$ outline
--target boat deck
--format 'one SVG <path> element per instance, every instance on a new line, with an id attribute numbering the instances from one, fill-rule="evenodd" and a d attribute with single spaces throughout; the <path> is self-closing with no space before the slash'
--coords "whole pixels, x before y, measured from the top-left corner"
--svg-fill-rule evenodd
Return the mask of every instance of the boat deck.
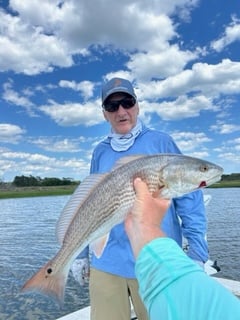
<path id="1" fill-rule="evenodd" d="M 90 318 L 90 306 L 84 308 L 70 314 L 69 314 L 57 319 L 58 320 L 80 320 L 78 319 L 85 320 L 89 320 Z M 234 294 L 240 297 L 240 281 L 237 281 L 223 278 L 213 277 L 215 279 L 219 282 Z M 134 315 L 134 313 L 132 313 L 132 319 L 136 319 Z"/>

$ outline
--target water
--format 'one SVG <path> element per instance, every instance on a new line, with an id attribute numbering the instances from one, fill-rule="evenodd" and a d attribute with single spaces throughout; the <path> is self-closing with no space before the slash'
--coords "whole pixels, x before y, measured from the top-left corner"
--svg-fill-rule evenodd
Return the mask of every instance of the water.
<path id="1" fill-rule="evenodd" d="M 208 241 L 210 254 L 211 258 L 217 260 L 221 270 L 218 274 L 219 277 L 228 278 L 234 280 L 240 281 L 240 188 L 223 188 L 218 189 L 210 189 L 204 190 L 206 194 L 210 194 L 213 198 L 207 207 L 208 223 Z"/>
<path id="2" fill-rule="evenodd" d="M 45 197 L 13 199 L 0 200 L 0 289 L 0 320 L 48 320 L 55 319 L 70 312 L 75 311 L 89 304 L 88 291 L 87 287 L 81 288 L 71 275 L 69 275 L 65 296 L 65 302 L 61 310 L 56 302 L 42 295 L 34 293 L 29 294 L 24 294 L 20 293 L 20 289 L 27 279 L 32 275 L 56 253 L 59 247 L 55 238 L 55 225 L 58 217 L 63 207 L 68 200 L 68 196 L 61 196 L 57 197 Z"/>
<path id="3" fill-rule="evenodd" d="M 89 304 L 88 286 L 81 288 L 70 273 L 66 289 L 64 306 L 60 309 L 55 301 L 37 293 L 25 294 L 20 293 L 20 289 L 27 279 L 32 275 L 56 253 L 59 247 L 55 238 L 55 225 L 58 217 L 69 196 L 61 196 L 57 197 L 46 197 L 0 200 L 0 289 L 0 320 L 51 320 L 77 310 Z M 216 259 L 222 270 L 218 276 L 240 281 L 239 259 L 240 255 L 240 188 L 233 188 L 229 189 L 206 189 L 204 193 L 212 195 L 212 199 L 207 208 L 208 218 L 208 240 L 211 258 Z"/>

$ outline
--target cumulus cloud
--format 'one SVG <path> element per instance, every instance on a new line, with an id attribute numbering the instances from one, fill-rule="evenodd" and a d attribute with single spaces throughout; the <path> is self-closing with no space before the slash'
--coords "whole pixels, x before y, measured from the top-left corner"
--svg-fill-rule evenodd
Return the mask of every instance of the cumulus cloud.
<path id="1" fill-rule="evenodd" d="M 15 144 L 20 140 L 21 140 L 24 135 L 26 132 L 25 130 L 16 125 L 11 124 L 7 123 L 0 123 L 0 142 L 3 143 L 10 143 Z"/>
<path id="2" fill-rule="evenodd" d="M 86 100 L 92 97 L 93 95 L 94 87 L 94 83 L 89 81 L 83 81 L 79 83 L 75 82 L 77 81 L 72 81 L 62 80 L 59 83 L 60 87 L 73 89 L 72 90 L 80 92 L 83 96 L 84 100 Z"/>
<path id="3" fill-rule="evenodd" d="M 68 51 L 67 45 L 64 40 L 59 38 L 53 34 L 48 34 L 44 33 L 41 26 L 30 25 L 18 16 L 7 14 L 0 10 L 0 26 L 2 31 L 0 34 L 0 71 L 4 71 L 13 70 L 17 73 L 24 73 L 28 75 L 33 75 L 42 72 L 49 72 L 53 71 L 53 66 L 70 67 L 73 63 L 72 58 Z"/>
<path id="4" fill-rule="evenodd" d="M 10 80 L 9 82 L 3 84 L 3 88 L 4 90 L 2 95 L 2 99 L 12 105 L 21 107 L 27 111 L 27 112 L 30 116 L 34 116 L 35 114 L 34 109 L 34 105 L 29 98 L 33 93 L 26 89 L 21 93 L 20 93 L 13 89 L 13 84 Z"/>
<path id="5" fill-rule="evenodd" d="M 42 136 L 43 137 L 33 138 L 29 138 L 28 140 L 31 144 L 35 145 L 39 148 L 47 151 L 61 153 L 78 153 L 82 151 L 83 149 L 81 146 L 90 141 L 88 138 L 81 136 L 77 138 L 56 137 Z"/>
<path id="6" fill-rule="evenodd" d="M 2 150 L 0 157 L 1 168 L 1 172 L 4 174 L 5 171 L 11 171 L 13 177 L 17 175 L 21 172 L 21 175 L 31 175 L 43 177 L 46 176 L 54 176 L 65 177 L 72 176 L 72 173 L 75 172 L 75 177 L 76 181 L 80 176 L 87 176 L 89 169 L 89 163 L 81 159 L 71 158 L 71 159 L 51 157 L 36 153 L 18 152 L 13 152 L 5 150 Z"/>
<path id="7" fill-rule="evenodd" d="M 127 65 L 134 75 L 134 77 L 141 81 L 141 80 L 148 81 L 154 78 L 160 79 L 164 79 L 170 76 L 175 75 L 182 71 L 185 68 L 186 64 L 197 57 L 196 53 L 188 51 L 181 51 L 177 45 L 168 46 L 170 45 L 166 45 L 160 50 L 149 50 L 146 52 L 141 52 L 131 55 L 130 59 Z"/>
<path id="8" fill-rule="evenodd" d="M 123 51 L 127 50 L 132 53 L 149 51 L 153 53 L 148 58 L 154 60 L 155 52 L 165 52 L 172 49 L 168 47 L 168 42 L 177 36 L 176 27 L 168 16 L 177 12 L 182 19 L 186 19 L 191 9 L 198 5 L 198 1 L 182 0 L 175 0 L 167 3 L 151 0 L 146 7 L 146 1 L 130 1 L 125 0 L 120 2 L 110 0 L 98 1 L 79 1 L 75 0 L 63 2 L 43 0 L 40 5 L 38 0 L 10 0 L 8 12 L 0 10 L 0 57 L 0 71 L 13 70 L 18 73 L 23 73 L 30 75 L 53 71 L 55 66 L 62 67 L 69 67 L 74 64 L 73 55 L 89 56 L 91 46 L 103 48 L 109 45 L 118 50 Z M 178 65 L 184 65 L 191 57 L 190 53 L 185 54 L 178 49 L 174 51 L 178 56 Z M 133 57 L 131 64 L 136 67 L 138 63 Z M 137 61 L 141 62 L 141 56 L 136 56 Z M 108 14 L 116 12 L 118 23 L 116 23 L 116 14 Z"/>
<path id="9" fill-rule="evenodd" d="M 204 110 L 209 110 L 213 111 L 216 109 L 211 100 L 204 96 L 199 95 L 192 98 L 188 98 L 187 96 L 179 96 L 176 100 L 160 102 L 159 103 L 155 102 L 152 103 L 147 101 L 141 102 L 141 114 L 144 115 L 148 113 L 155 113 L 160 116 L 162 120 L 174 120 L 190 118 L 199 116 L 200 112 Z"/>
<path id="10" fill-rule="evenodd" d="M 180 148 L 184 153 L 189 153 L 189 151 L 192 151 L 196 149 L 200 149 L 204 144 L 212 141 L 212 139 L 208 137 L 205 133 L 201 132 L 196 133 L 192 132 L 180 132 L 176 131 L 171 134 L 174 139 Z"/>
<path id="11" fill-rule="evenodd" d="M 233 43 L 233 42 L 240 41 L 240 20 L 238 19 L 234 16 L 232 16 L 232 22 L 227 26 L 226 27 L 223 34 L 222 35 L 219 39 L 212 41 L 211 46 L 212 48 L 218 52 L 220 52 L 226 47 Z"/>
<path id="12" fill-rule="evenodd" d="M 54 141 L 51 137 L 42 137 L 44 138 L 39 138 L 31 142 L 41 148 L 47 151 L 56 152 L 78 152 L 81 150 L 79 146 L 79 143 L 75 142 L 75 143 L 71 140 L 66 138 L 59 140 Z"/>
<path id="13" fill-rule="evenodd" d="M 216 125 L 213 125 L 209 128 L 213 131 L 222 134 L 229 134 L 235 132 L 240 131 L 240 125 L 225 123 L 222 121 L 218 121 Z"/>
<path id="14" fill-rule="evenodd" d="M 239 76 L 240 70 L 240 62 L 235 62 L 228 59 L 223 59 L 220 63 L 213 65 L 206 63 L 194 63 L 191 69 L 184 70 L 173 76 L 170 76 L 161 81 L 155 81 L 140 83 L 138 93 L 140 98 L 145 99 L 155 99 L 171 97 L 176 97 L 187 94 L 199 94 L 200 92 L 206 96 L 213 97 L 218 97 L 221 93 L 229 94 L 240 93 L 240 80 Z"/>
<path id="15" fill-rule="evenodd" d="M 83 104 L 77 103 L 72 103 L 60 104 L 50 100 L 48 105 L 42 105 L 39 109 L 43 112 L 49 116 L 57 123 L 61 126 L 75 126 L 79 125 L 90 126 L 100 123 L 104 120 L 101 110 L 101 105 L 99 100 L 98 103 L 89 101 Z"/>

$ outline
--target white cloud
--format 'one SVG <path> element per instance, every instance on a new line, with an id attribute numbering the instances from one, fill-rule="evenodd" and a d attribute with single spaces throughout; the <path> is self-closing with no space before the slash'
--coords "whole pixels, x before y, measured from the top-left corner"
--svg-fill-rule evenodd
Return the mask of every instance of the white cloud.
<path id="1" fill-rule="evenodd" d="M 240 154 L 240 153 L 234 152 L 223 152 L 219 154 L 219 159 L 223 160 L 222 161 L 223 165 L 227 162 L 229 166 L 229 172 L 232 173 L 237 172 L 239 173 Z"/>
<path id="2" fill-rule="evenodd" d="M 4 89 L 2 97 L 3 99 L 4 100 L 10 104 L 11 104 L 22 107 L 27 111 L 29 115 L 34 116 L 35 114 L 33 110 L 34 105 L 29 99 L 29 95 L 30 97 L 33 93 L 26 90 L 21 94 L 12 89 L 12 83 L 11 81 L 6 83 L 3 86 Z"/>
<path id="3" fill-rule="evenodd" d="M 92 126 L 104 121 L 104 119 L 101 110 L 101 102 L 99 101 L 87 102 L 83 104 L 77 103 L 73 103 L 59 104 L 51 100 L 48 105 L 42 105 L 39 109 L 46 114 L 52 118 L 58 125 L 63 126 L 76 126 L 81 125 L 88 126 Z"/>
<path id="4" fill-rule="evenodd" d="M 214 65 L 203 63 L 197 63 L 192 66 L 192 69 L 188 69 L 183 71 L 162 81 L 153 81 L 139 84 L 138 96 L 141 98 L 154 99 L 164 98 L 178 96 L 190 93 L 199 94 L 200 92 L 206 96 L 218 98 L 219 94 L 236 94 L 240 93 L 240 80 L 239 76 L 240 72 L 240 62 L 235 62 L 225 58 L 221 63 Z"/>
<path id="5" fill-rule="evenodd" d="M 171 135 L 176 142 L 182 152 L 190 154 L 189 153 L 189 152 L 194 150 L 198 150 L 199 156 L 197 157 L 200 157 L 200 153 L 199 149 L 204 146 L 204 144 L 213 141 L 208 137 L 207 137 L 205 133 L 201 132 L 197 133 L 191 132 L 180 132 L 176 131 L 171 134 Z M 206 157 L 208 153 L 205 151 L 201 151 L 201 154 L 205 154 L 205 158 Z"/>
<path id="6" fill-rule="evenodd" d="M 59 0 L 42 0 L 40 6 L 38 0 L 28 0 L 24 1 L 18 0 L 10 0 L 9 3 L 11 9 L 19 14 L 23 21 L 25 21 L 30 24 L 35 25 L 40 25 L 50 32 L 53 31 L 53 26 L 58 24 L 62 18 L 62 11 Z"/>
<path id="7" fill-rule="evenodd" d="M 163 79 L 170 76 L 175 75 L 183 70 L 187 63 L 196 58 L 198 56 L 194 53 L 189 51 L 181 51 L 177 45 L 166 45 L 160 50 L 162 51 L 156 50 L 157 51 L 149 50 L 146 52 L 142 52 L 131 55 L 129 62 L 127 64 L 128 67 L 132 72 L 135 78 L 139 80 L 150 80 L 153 78 Z"/>
<path id="8" fill-rule="evenodd" d="M 199 116 L 201 111 L 204 110 L 214 111 L 215 108 L 211 100 L 204 96 L 196 96 L 192 98 L 188 98 L 187 96 L 181 96 L 175 100 L 170 101 L 166 101 L 159 103 L 153 103 L 145 101 L 140 103 L 140 111 L 141 115 L 145 116 L 145 114 L 151 113 L 155 113 L 159 115 L 162 120 L 175 120 L 195 117 Z"/>
<path id="9" fill-rule="evenodd" d="M 240 20 L 233 16 L 232 19 L 232 21 L 229 26 L 226 27 L 222 37 L 217 40 L 212 41 L 211 46 L 212 48 L 218 52 L 221 52 L 224 48 L 237 41 L 240 41 Z"/>
<path id="10" fill-rule="evenodd" d="M 33 75 L 45 71 L 49 72 L 53 70 L 53 66 L 55 65 L 63 67 L 70 67 L 73 63 L 72 58 L 68 51 L 67 45 L 64 41 L 53 34 L 44 34 L 42 28 L 39 26 L 30 25 L 24 21 L 18 16 L 13 16 L 6 14 L 0 9 L 0 26 L 2 31 L 0 34 L 0 71 L 4 71 L 13 70 L 17 73 L 24 73 L 28 75 Z"/>
<path id="11" fill-rule="evenodd" d="M 98 45 L 110 45 L 121 50 L 136 50 L 134 49 L 144 50 L 148 47 L 158 47 L 165 41 L 173 37 L 175 33 L 174 29 L 171 25 L 171 20 L 161 10 L 161 4 L 157 6 L 156 1 L 150 1 L 147 5 L 145 1 L 143 11 L 143 1 L 122 1 L 120 2 L 109 0 L 103 1 L 72 1 L 70 5 L 63 6 L 63 17 L 59 33 L 61 37 L 67 40 L 71 48 L 88 47 L 93 44 Z M 174 10 L 176 2 L 172 2 L 172 10 Z M 71 25 L 69 22 L 69 17 L 71 17 Z M 118 22 L 116 24 L 116 14 Z"/>
<path id="12" fill-rule="evenodd" d="M 168 15 L 177 13 L 183 19 L 188 19 L 189 13 L 198 3 L 198 1 L 182 0 L 177 0 L 165 3 L 154 0 L 147 1 L 131 1 L 125 0 L 120 2 L 111 0 L 97 1 L 79 1 L 75 0 L 63 2 L 43 0 L 40 5 L 38 0 L 10 0 L 10 7 L 15 15 L 0 10 L 0 56 L 0 71 L 12 70 L 18 73 L 24 73 L 28 75 L 32 75 L 44 72 L 52 72 L 55 66 L 68 67 L 73 65 L 73 55 L 77 54 L 85 56 L 89 54 L 90 46 L 95 46 L 105 47 L 109 45 L 113 48 L 122 51 L 128 50 L 134 54 L 129 65 L 136 70 L 142 59 L 151 62 L 159 68 L 163 67 L 164 61 L 171 63 L 173 61 L 172 56 L 176 55 L 176 63 L 167 71 L 173 73 L 187 63 L 192 57 L 189 52 L 181 52 L 178 47 L 171 48 L 168 43 L 177 36 L 176 29 Z M 152 53 L 144 57 L 135 55 L 136 51 L 144 53 L 146 50 Z M 159 63 L 155 61 L 157 53 L 161 53 L 163 58 Z M 169 50 L 169 59 L 166 58 Z M 145 70 L 142 75 L 147 74 Z M 166 74 L 167 70 L 164 68 Z"/>
<path id="13" fill-rule="evenodd" d="M 207 151 L 195 151 L 193 152 L 186 152 L 185 154 L 189 155 L 187 156 L 195 157 L 201 159 L 207 159 L 209 156 L 209 152 Z"/>
<path id="14" fill-rule="evenodd" d="M 232 152 L 239 156 L 240 156 L 240 137 L 238 137 L 234 139 L 230 139 L 225 142 L 224 148 L 224 152 Z"/>
<path id="15" fill-rule="evenodd" d="M 87 143 L 85 142 L 89 140 L 87 138 L 82 136 L 78 138 L 70 138 L 54 137 L 50 137 L 44 136 L 36 139 L 32 138 L 27 141 L 35 145 L 39 148 L 48 151 L 52 152 L 65 153 L 78 153 L 82 151 L 81 144 Z"/>
<path id="16" fill-rule="evenodd" d="M 60 87 L 67 88 L 69 88 L 75 91 L 78 91 L 83 95 L 84 99 L 85 100 L 90 98 L 93 97 L 94 83 L 93 83 L 89 81 L 83 81 L 79 83 L 78 83 L 74 81 L 61 80 L 59 83 Z"/>
<path id="17" fill-rule="evenodd" d="M 72 141 L 66 138 L 58 141 L 52 141 L 52 139 L 50 138 L 40 138 L 33 142 L 37 145 L 37 146 L 45 150 L 53 152 L 78 152 L 81 150 L 79 146 L 79 143 L 75 142 L 75 143 Z"/>
<path id="18" fill-rule="evenodd" d="M 25 130 L 16 125 L 11 124 L 7 123 L 0 123 L 0 142 L 3 143 L 10 143 L 15 144 L 20 140 L 21 140 L 23 136 L 26 132 Z"/>
<path id="19" fill-rule="evenodd" d="M 89 169 L 89 162 L 82 159 L 71 158 L 73 159 L 59 158 L 51 157 L 40 154 L 33 154 L 25 152 L 14 152 L 1 150 L 0 159 L 1 169 L 0 173 L 4 180 L 8 181 L 12 181 L 17 174 L 18 176 L 20 171 L 22 175 L 30 175 L 44 177 L 54 176 L 61 177 L 72 177 L 76 180 L 88 175 Z"/>
<path id="20" fill-rule="evenodd" d="M 209 128 L 213 131 L 222 134 L 229 134 L 235 132 L 240 131 L 240 125 L 233 124 L 229 124 L 218 121 L 216 125 L 213 125 Z"/>

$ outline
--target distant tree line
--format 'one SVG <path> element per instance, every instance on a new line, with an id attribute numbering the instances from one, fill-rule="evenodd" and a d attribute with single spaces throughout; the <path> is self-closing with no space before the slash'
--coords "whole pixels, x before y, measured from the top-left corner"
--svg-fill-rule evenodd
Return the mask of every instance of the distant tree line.
<path id="1" fill-rule="evenodd" d="M 225 181 L 240 181 L 240 173 L 234 173 L 230 174 L 224 174 L 222 175 L 222 179 L 220 180 Z"/>
<path id="2" fill-rule="evenodd" d="M 17 187 L 36 186 L 52 186 L 71 185 L 75 185 L 80 183 L 80 181 L 76 181 L 71 178 L 63 178 L 61 179 L 52 177 L 46 178 L 35 177 L 31 175 L 30 176 L 26 176 L 22 175 L 23 176 L 15 176 L 15 177 L 12 183 L 6 183 L 0 179 L 0 186 L 9 185 L 13 185 Z M 240 173 L 234 173 L 230 174 L 223 174 L 222 177 L 221 181 L 240 181 Z"/>
<path id="3" fill-rule="evenodd" d="M 30 176 L 26 176 L 22 175 L 23 176 L 15 176 L 15 177 L 12 183 L 14 185 L 17 187 L 21 187 L 40 186 L 52 186 L 71 185 L 79 183 L 70 178 L 65 178 L 59 179 L 61 178 L 56 178 L 52 177 L 46 178 L 35 177 L 31 175 Z"/>

